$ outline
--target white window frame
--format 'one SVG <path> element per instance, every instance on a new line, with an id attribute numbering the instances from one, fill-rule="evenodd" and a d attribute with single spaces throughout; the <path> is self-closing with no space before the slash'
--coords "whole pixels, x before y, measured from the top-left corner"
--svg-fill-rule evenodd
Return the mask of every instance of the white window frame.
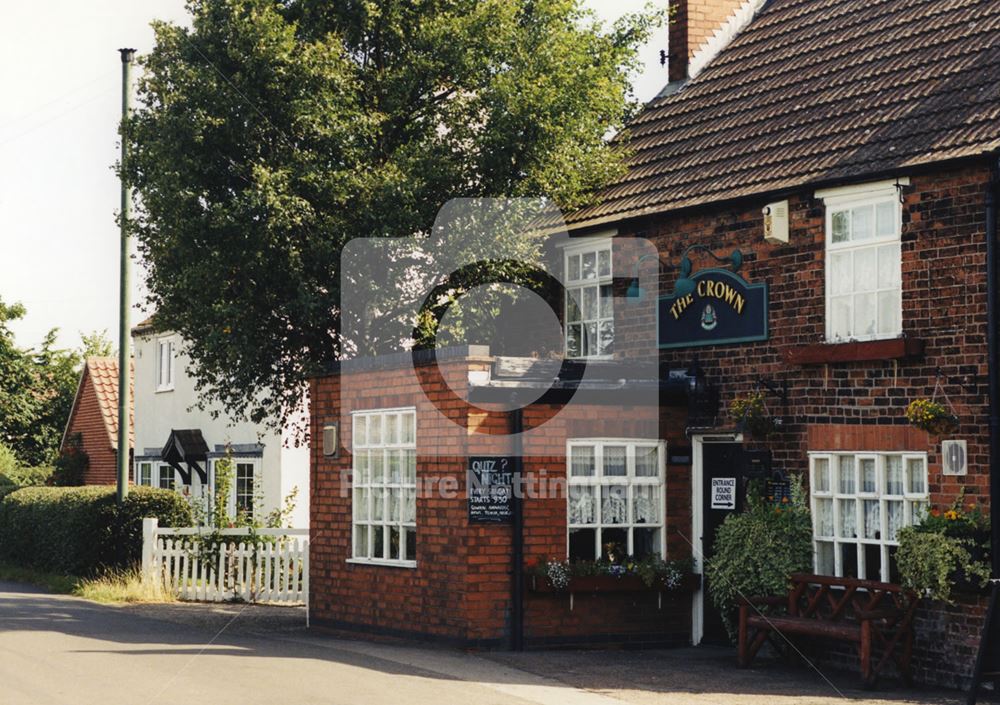
<path id="1" fill-rule="evenodd" d="M 810 507 L 813 520 L 813 537 L 814 569 L 816 573 L 828 573 L 821 564 L 820 544 L 832 545 L 835 577 L 844 577 L 845 571 L 841 546 L 853 544 L 856 548 L 856 564 L 853 571 L 860 578 L 889 582 L 891 576 L 890 549 L 899 545 L 898 540 L 889 538 L 889 515 L 887 508 L 890 503 L 900 503 L 902 513 L 901 522 L 897 528 L 911 526 L 919 521 L 929 507 L 928 468 L 928 457 L 926 453 L 902 451 L 840 451 L 836 452 L 809 452 Z M 879 521 L 877 537 L 865 537 L 864 504 L 865 500 L 878 502 Z M 889 457 L 900 458 L 902 493 L 888 494 L 888 462 Z M 839 481 L 840 458 L 853 458 L 853 492 L 842 490 Z M 880 547 L 880 570 L 876 576 L 867 570 L 864 545 L 876 545 Z M 875 479 L 874 491 L 864 492 L 862 484 L 862 461 L 874 461 Z M 854 536 L 845 536 L 843 503 L 854 500 Z M 831 502 L 832 537 L 820 523 L 821 518 L 817 506 L 821 502 Z M 822 490 L 818 481 L 819 467 L 824 461 L 828 470 L 828 484 Z M 915 469 L 923 491 L 912 491 L 910 478 Z"/>
<path id="2" fill-rule="evenodd" d="M 625 530 L 627 539 L 626 553 L 631 557 L 634 552 L 634 528 L 653 528 L 659 530 L 656 550 L 661 558 L 666 558 L 666 531 L 665 527 L 666 503 L 666 445 L 663 440 L 642 438 L 579 438 L 567 440 L 566 453 L 567 502 L 566 507 L 566 554 L 568 559 L 570 552 L 570 536 L 574 529 L 594 529 L 594 555 L 599 559 L 602 555 L 602 534 L 605 529 Z M 601 513 L 601 491 L 604 486 L 626 485 L 627 522 L 620 524 L 603 523 Z M 634 519 L 634 488 L 640 486 L 654 486 L 658 488 L 659 500 L 659 520 L 655 523 L 637 523 Z M 595 488 L 594 499 L 594 523 L 571 523 L 570 503 L 573 499 L 574 487 L 589 486 Z M 626 446 L 626 475 L 604 476 L 604 450 L 606 446 Z M 573 449 L 579 447 L 593 447 L 595 468 L 592 476 L 573 476 L 571 465 Z M 636 476 L 635 471 L 636 448 L 657 448 L 657 476 Z"/>
<path id="3" fill-rule="evenodd" d="M 613 238 L 605 236 L 586 238 L 563 247 L 563 268 L 565 288 L 565 297 L 563 313 L 564 327 L 564 353 L 567 358 L 596 360 L 613 358 L 614 343 L 612 341 L 612 353 L 583 354 L 587 348 L 586 326 L 591 323 L 595 325 L 599 342 L 601 325 L 610 323 L 613 341 L 615 327 L 613 281 L 614 268 L 613 261 Z M 570 355 L 569 347 L 570 327 L 574 323 L 570 321 L 570 310 L 574 303 L 580 314 L 580 319 L 575 324 L 581 326 L 580 355 Z M 585 289 L 596 288 L 595 308 L 596 316 L 584 318 L 584 309 Z M 595 278 L 583 278 L 583 256 L 594 253 L 595 261 Z M 610 315 L 601 311 L 601 289 L 606 286 L 609 288 Z M 608 270 L 603 276 L 600 271 L 600 255 L 607 252 Z M 575 257 L 578 264 L 577 276 L 572 276 L 571 262 Z"/>
<path id="4" fill-rule="evenodd" d="M 832 343 L 854 341 L 863 341 L 898 338 L 902 335 L 903 328 L 902 311 L 902 250 L 901 246 L 902 208 L 898 187 L 909 183 L 907 178 L 817 191 L 816 196 L 824 201 L 825 207 L 824 233 L 825 247 L 825 339 Z M 870 293 L 874 296 L 875 332 L 871 334 L 860 334 L 854 330 L 855 298 L 859 292 L 854 289 L 853 280 L 849 294 L 833 295 L 833 256 L 837 254 L 850 253 L 853 279 L 854 253 L 867 250 L 876 251 L 875 269 L 876 285 L 873 290 L 860 293 Z M 836 213 L 868 207 L 872 209 L 872 237 L 862 241 L 833 242 L 833 220 Z M 878 287 L 878 249 L 887 246 L 895 245 L 899 252 L 896 286 Z M 897 292 L 897 308 L 895 314 L 898 327 L 890 331 L 879 332 L 879 293 Z M 833 300 L 845 295 L 850 297 L 851 333 L 845 337 L 834 334 Z M 893 234 L 879 236 L 877 229 L 877 205 L 893 203 Z"/>
<path id="5" fill-rule="evenodd" d="M 155 487 L 163 489 L 168 489 L 177 490 L 177 473 L 175 469 L 168 464 L 162 463 L 157 463 L 156 467 L 157 469 L 155 479 L 156 477 L 156 483 Z M 164 487 L 162 483 L 164 471 L 171 473 L 171 483 L 170 487 Z"/>
<path id="6" fill-rule="evenodd" d="M 260 486 L 260 467 L 259 460 L 254 458 L 233 458 L 233 481 L 230 501 L 231 509 L 231 513 L 234 517 L 239 508 L 240 495 L 239 484 L 239 475 L 241 466 L 249 466 L 251 474 L 251 486 L 249 510 L 247 514 L 248 518 L 253 518 L 256 510 L 257 491 Z"/>
<path id="7" fill-rule="evenodd" d="M 155 369 L 156 373 L 155 386 L 155 392 L 165 392 L 175 390 L 175 374 L 176 344 L 173 336 L 157 338 L 155 348 L 156 360 Z M 167 365 L 164 364 L 164 350 L 166 350 Z"/>
<path id="8" fill-rule="evenodd" d="M 139 486 L 152 486 L 152 471 L 153 463 L 150 461 L 141 461 L 136 464 L 136 471 L 135 484 Z"/>
<path id="9" fill-rule="evenodd" d="M 407 555 L 407 534 L 411 532 L 418 537 L 416 517 L 416 473 L 416 442 L 418 429 L 415 407 L 400 407 L 352 411 L 352 431 L 351 558 L 347 559 L 349 563 L 415 568 L 417 564 L 416 557 Z M 376 442 L 370 432 L 361 433 L 359 427 L 363 423 L 371 430 L 371 419 L 378 419 L 379 437 Z M 373 457 L 381 458 L 382 478 L 381 482 L 375 482 Z M 392 529 L 398 532 L 398 556 L 390 557 Z M 375 533 L 382 531 L 382 556 L 374 556 Z M 396 457 L 400 466 L 395 482 L 389 472 L 391 457 Z M 408 419 L 412 419 L 412 438 L 406 438 L 404 432 Z M 390 417 L 395 419 L 396 433 L 394 438 L 389 438 Z M 376 519 L 376 501 L 380 496 L 382 504 L 381 519 Z M 394 495 L 399 503 L 393 520 L 390 505 Z M 365 551 L 359 554 L 358 548 L 362 534 L 365 538 Z M 412 458 L 409 472 L 406 457 Z"/>

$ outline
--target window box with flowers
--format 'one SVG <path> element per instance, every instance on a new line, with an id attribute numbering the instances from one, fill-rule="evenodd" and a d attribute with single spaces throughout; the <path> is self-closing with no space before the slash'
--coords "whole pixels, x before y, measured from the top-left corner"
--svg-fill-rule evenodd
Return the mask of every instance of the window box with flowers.
<path id="1" fill-rule="evenodd" d="M 976 503 L 964 503 L 964 490 L 947 510 L 932 508 L 919 524 L 901 530 L 899 536 L 899 548 L 896 555 L 901 583 L 928 598 L 954 604 L 953 593 L 979 593 L 987 586 L 990 575 L 989 552 L 989 518 Z"/>
<path id="2" fill-rule="evenodd" d="M 638 560 L 627 558 L 619 560 L 605 558 L 597 561 L 558 561 L 552 560 L 530 561 L 527 566 L 528 587 L 532 592 L 547 593 L 602 592 L 680 592 L 696 590 L 700 584 L 700 577 L 693 573 L 693 562 L 689 559 L 662 560 L 655 556 Z"/>

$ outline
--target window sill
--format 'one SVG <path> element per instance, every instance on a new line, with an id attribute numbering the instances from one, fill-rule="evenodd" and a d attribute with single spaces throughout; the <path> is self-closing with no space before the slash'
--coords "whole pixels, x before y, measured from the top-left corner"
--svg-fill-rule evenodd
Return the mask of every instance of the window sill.
<path id="1" fill-rule="evenodd" d="M 171 387 L 167 387 L 157 388 L 155 391 L 156 394 L 164 393 L 168 392 L 172 392 L 176 389 L 172 386 Z"/>
<path id="2" fill-rule="evenodd" d="M 840 343 L 823 343 L 793 347 L 785 350 L 783 354 L 786 363 L 799 366 L 819 365 L 842 362 L 852 362 L 907 359 L 920 357 L 924 354 L 925 340 L 913 338 L 894 338 L 889 339 Z"/>
<path id="3" fill-rule="evenodd" d="M 404 561 L 398 560 L 376 559 L 369 559 L 349 558 L 344 561 L 349 564 L 369 566 L 375 566 L 395 568 L 414 569 L 417 567 L 417 562 L 408 560 Z"/>

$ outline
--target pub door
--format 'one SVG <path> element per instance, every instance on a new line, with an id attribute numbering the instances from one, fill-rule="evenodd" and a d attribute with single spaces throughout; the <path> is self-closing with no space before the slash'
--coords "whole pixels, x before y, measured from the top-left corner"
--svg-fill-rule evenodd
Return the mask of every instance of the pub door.
<path id="1" fill-rule="evenodd" d="M 703 559 L 708 559 L 713 555 L 716 530 L 731 513 L 742 510 L 742 488 L 743 446 L 739 443 L 725 443 L 713 442 L 703 444 L 701 458 L 701 510 L 702 524 L 701 547 Z M 730 643 L 721 615 L 712 601 L 712 586 L 706 575 L 703 581 L 702 601 L 703 605 L 703 632 L 702 643 L 709 644 L 726 645 Z"/>

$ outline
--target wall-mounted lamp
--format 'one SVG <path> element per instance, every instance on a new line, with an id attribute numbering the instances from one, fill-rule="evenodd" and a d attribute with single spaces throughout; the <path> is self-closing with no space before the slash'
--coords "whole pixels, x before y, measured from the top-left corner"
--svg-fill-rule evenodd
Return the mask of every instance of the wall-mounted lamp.
<path id="1" fill-rule="evenodd" d="M 325 457 L 337 458 L 339 455 L 339 423 L 331 423 L 323 425 L 322 432 L 322 452 Z"/>
<path id="2" fill-rule="evenodd" d="M 675 283 L 673 295 L 677 297 L 686 296 L 694 292 L 696 284 L 691 278 L 692 264 L 689 254 L 695 251 L 700 251 L 704 252 L 720 263 L 729 264 L 733 272 L 738 271 L 743 264 L 743 254 L 738 248 L 729 255 L 724 257 L 717 256 L 707 245 L 696 244 L 687 248 L 684 252 L 678 267 L 679 276 Z M 657 255 L 648 254 L 639 258 L 634 267 L 633 276 L 626 294 L 626 298 L 642 302 L 646 292 L 639 284 L 639 268 L 643 261 L 655 257 L 660 261 L 661 268 L 672 268 L 661 261 Z"/>

